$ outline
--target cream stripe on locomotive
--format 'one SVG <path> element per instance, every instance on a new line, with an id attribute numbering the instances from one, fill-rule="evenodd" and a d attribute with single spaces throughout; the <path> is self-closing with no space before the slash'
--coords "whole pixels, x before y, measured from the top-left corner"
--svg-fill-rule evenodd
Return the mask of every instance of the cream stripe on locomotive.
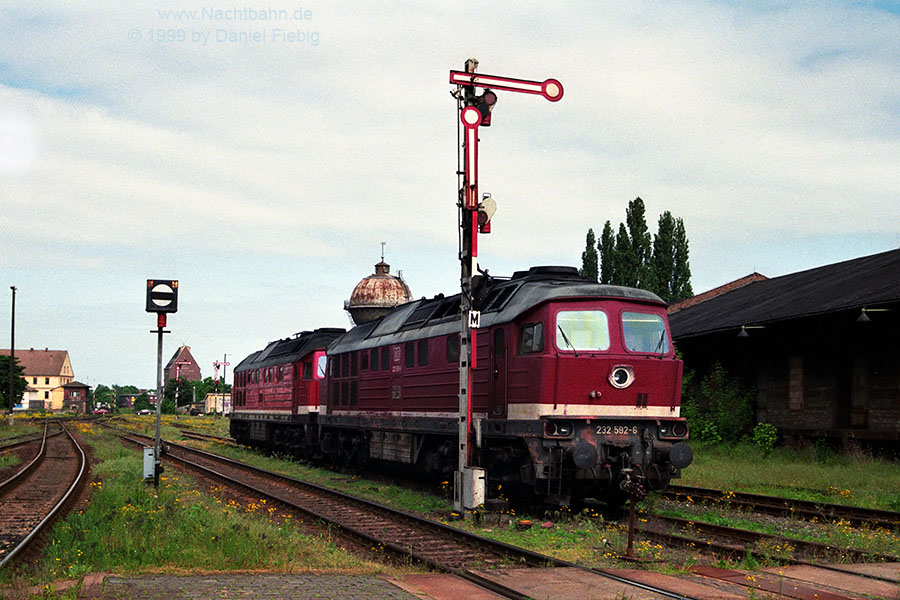
<path id="1" fill-rule="evenodd" d="M 544 416 L 565 416 L 576 417 L 580 416 L 625 418 L 632 417 L 651 417 L 668 418 L 680 416 L 680 407 L 656 406 L 641 407 L 609 405 L 560 404 L 555 407 L 548 404 L 532 403 L 528 404 L 508 404 L 507 409 L 507 420 L 527 420 L 534 419 Z"/>
<path id="2" fill-rule="evenodd" d="M 555 410 L 552 405 L 533 403 L 531 404 L 509 404 L 507 408 L 508 413 L 505 420 L 533 420 L 543 416 L 594 417 L 606 417 L 621 418 L 638 417 L 671 418 L 681 416 L 679 407 L 674 408 L 657 406 L 637 407 L 602 405 L 559 405 Z M 456 418 L 459 413 L 451 412 L 392 411 L 383 412 L 339 410 L 326 413 L 338 416 L 356 416 L 411 417 Z M 473 414 L 473 418 L 488 418 L 487 413 Z"/>
<path id="3" fill-rule="evenodd" d="M 286 414 L 284 415 L 298 414 L 319 413 L 318 407 L 298 406 L 297 405 L 295 414 L 291 409 L 246 409 L 240 408 L 233 411 L 236 414 L 259 414 L 263 415 L 272 414 Z"/>

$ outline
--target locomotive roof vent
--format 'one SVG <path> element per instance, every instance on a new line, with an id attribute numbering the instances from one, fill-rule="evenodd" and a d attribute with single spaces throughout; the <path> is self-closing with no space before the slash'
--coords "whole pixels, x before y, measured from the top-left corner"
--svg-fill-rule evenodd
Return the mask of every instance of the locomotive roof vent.
<path id="1" fill-rule="evenodd" d="M 531 279 L 556 279 L 560 278 L 571 279 L 582 279 L 577 268 L 569 266 L 535 266 L 526 271 L 518 271 L 513 274 L 512 278 L 513 280 L 526 278 Z"/>

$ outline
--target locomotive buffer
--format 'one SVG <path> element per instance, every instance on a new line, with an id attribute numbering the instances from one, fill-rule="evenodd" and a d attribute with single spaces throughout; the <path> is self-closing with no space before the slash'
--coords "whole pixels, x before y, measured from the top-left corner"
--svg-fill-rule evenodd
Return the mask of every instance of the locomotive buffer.
<path id="1" fill-rule="evenodd" d="M 491 114 L 497 100 L 496 90 L 500 90 L 539 95 L 552 102 L 560 100 L 564 94 L 560 81 L 551 78 L 542 82 L 474 73 L 479 63 L 475 58 L 466 60 L 465 71 L 450 71 L 450 83 L 458 86 L 452 94 L 457 100 L 461 124 L 464 130 L 462 149 L 463 170 L 457 169 L 457 173 L 462 179 L 458 197 L 460 242 L 459 256 L 461 264 L 461 300 L 460 304 L 461 328 L 459 363 L 459 442 L 458 469 L 454 474 L 454 505 L 456 510 L 464 514 L 483 504 L 485 495 L 485 469 L 473 466 L 472 398 L 470 384 L 477 356 L 476 333 L 480 323 L 480 312 L 474 309 L 473 279 L 478 271 L 477 254 L 477 232 L 490 233 L 490 220 L 497 206 L 488 193 L 479 200 L 478 187 L 478 126 L 490 126 Z"/>

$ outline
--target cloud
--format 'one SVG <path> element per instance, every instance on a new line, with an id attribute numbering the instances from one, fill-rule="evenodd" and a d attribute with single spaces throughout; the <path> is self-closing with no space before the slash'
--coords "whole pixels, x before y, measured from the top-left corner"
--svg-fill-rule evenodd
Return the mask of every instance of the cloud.
<path id="1" fill-rule="evenodd" d="M 182 306 L 194 316 L 177 317 L 200 355 L 218 358 L 223 347 L 250 349 L 295 330 L 344 323 L 340 303 L 380 257 L 380 241 L 388 241 L 388 262 L 404 272 L 416 296 L 453 291 L 457 281 L 457 117 L 447 75 L 474 54 L 485 73 L 562 81 L 566 95 L 560 103 L 502 92 L 490 127 L 481 130 L 481 187 L 499 202 L 492 234 L 481 241 L 481 263 L 499 275 L 534 264 L 579 264 L 586 228 L 624 220 L 625 204 L 638 195 L 646 201 L 651 229 L 664 209 L 684 218 L 691 243 L 695 288 L 711 287 L 758 269 L 799 270 L 818 260 L 847 258 L 897 245 L 900 90 L 897 83 L 900 17 L 872 3 L 800 3 L 771 8 L 770 4 L 697 2 L 551 5 L 525 2 L 514 14 L 501 5 L 467 2 L 442 5 L 309 5 L 310 18 L 265 23 L 252 19 L 203 17 L 203 7 L 227 11 L 233 4 L 174 2 L 137 8 L 106 0 L 86 9 L 46 0 L 4 10 L 0 35 L 0 193 L 3 201 L 0 264 L 27 289 L 49 276 L 61 287 L 109 297 L 115 285 L 138 290 L 146 276 L 181 277 L 186 289 L 206 290 Z M 135 382 L 149 371 L 109 356 L 95 339 L 83 346 L 83 367 L 102 379 L 108 364 Z M 129 331 L 122 346 L 144 343 L 124 301 L 111 317 L 78 313 Z M 74 346 L 88 326 L 53 328 L 62 341 L 45 340 L 35 316 L 34 346 Z M 217 41 L 218 32 L 267 31 L 267 43 Z M 306 34 L 306 42 L 272 42 L 275 27 Z M 56 317 L 63 320 L 74 299 L 58 296 Z M 797 240 L 829 247 L 817 253 L 800 252 Z M 296 10 L 294 3 L 271 1 L 273 10 Z"/>

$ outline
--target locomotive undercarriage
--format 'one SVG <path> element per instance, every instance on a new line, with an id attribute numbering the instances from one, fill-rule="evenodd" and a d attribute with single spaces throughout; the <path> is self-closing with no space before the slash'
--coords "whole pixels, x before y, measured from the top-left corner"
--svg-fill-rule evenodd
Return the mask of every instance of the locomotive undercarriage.
<path id="1" fill-rule="evenodd" d="M 693 458 L 686 442 L 686 428 L 680 438 L 661 436 L 665 424 L 652 419 L 608 422 L 601 419 L 571 418 L 534 421 L 484 420 L 479 423 L 475 459 L 476 465 L 487 469 L 489 497 L 498 495 L 525 502 L 539 501 L 570 506 L 591 497 L 612 507 L 622 506 L 632 492 L 639 496 L 646 490 L 662 490 Z M 302 423 L 232 422 L 232 435 L 240 441 L 271 450 L 288 451 L 299 457 L 361 470 L 372 460 L 411 466 L 432 479 L 450 479 L 457 468 L 456 437 L 446 433 L 453 420 L 434 419 L 405 422 L 401 420 L 389 423 L 399 429 L 385 429 L 372 422 L 351 424 L 338 421 L 326 424 Z"/>

